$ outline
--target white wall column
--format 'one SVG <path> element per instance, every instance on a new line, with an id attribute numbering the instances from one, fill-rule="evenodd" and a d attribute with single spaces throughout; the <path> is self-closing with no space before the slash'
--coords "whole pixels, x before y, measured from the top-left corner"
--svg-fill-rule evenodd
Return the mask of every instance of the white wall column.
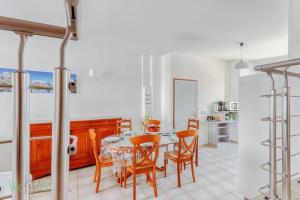
<path id="1" fill-rule="evenodd" d="M 289 57 L 292 58 L 300 57 L 300 44 L 299 46 L 300 40 L 300 11 L 299 13 L 300 7 L 300 1 L 298 0 L 290 0 L 289 17 Z"/>

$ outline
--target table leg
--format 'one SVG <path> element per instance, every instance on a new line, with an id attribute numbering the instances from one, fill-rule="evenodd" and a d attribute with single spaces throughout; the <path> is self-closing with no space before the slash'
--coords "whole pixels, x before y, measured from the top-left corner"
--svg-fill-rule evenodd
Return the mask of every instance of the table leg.
<path id="1" fill-rule="evenodd" d="M 124 179 L 125 177 L 126 179 L 130 177 L 131 175 L 132 177 L 132 173 L 131 173 L 127 171 L 127 173 L 123 175 L 124 177 L 122 181 L 123 183 Z M 118 177 L 117 182 L 121 184 L 121 178 L 123 177 Z"/>

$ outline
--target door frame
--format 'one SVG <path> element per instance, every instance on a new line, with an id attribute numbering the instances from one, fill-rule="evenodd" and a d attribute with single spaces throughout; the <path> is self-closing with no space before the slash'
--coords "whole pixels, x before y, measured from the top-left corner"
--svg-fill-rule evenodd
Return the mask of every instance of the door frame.
<path id="1" fill-rule="evenodd" d="M 197 96 L 197 100 L 198 98 L 198 80 L 192 79 L 177 78 L 173 78 L 173 129 L 175 129 L 175 101 L 176 103 L 175 98 L 175 82 L 178 81 L 189 81 L 196 82 L 197 90 L 196 92 Z"/>

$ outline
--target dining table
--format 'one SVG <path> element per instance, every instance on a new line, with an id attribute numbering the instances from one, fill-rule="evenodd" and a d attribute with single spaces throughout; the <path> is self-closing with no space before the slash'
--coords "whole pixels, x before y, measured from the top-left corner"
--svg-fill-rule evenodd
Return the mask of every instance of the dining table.
<path id="1" fill-rule="evenodd" d="M 170 131 L 172 132 L 162 132 L 148 133 L 144 133 L 138 134 L 131 132 L 124 133 L 120 135 L 116 135 L 107 137 L 101 140 L 100 151 L 101 151 L 101 155 L 107 156 L 111 156 L 113 161 L 113 168 L 115 172 L 119 172 L 122 167 L 126 165 L 130 165 L 132 163 L 133 157 L 133 146 L 131 142 L 130 143 L 130 138 L 136 136 L 144 134 L 157 134 L 161 136 L 161 139 L 159 145 L 160 149 L 164 149 L 165 152 L 167 152 L 169 148 L 170 145 L 176 145 L 179 141 L 175 133 L 175 132 Z M 163 171 L 165 167 L 161 166 L 157 166 L 157 170 L 159 171 Z M 151 145 L 149 144 L 145 143 L 144 146 Z M 127 177 L 131 175 L 132 174 L 126 174 Z"/>

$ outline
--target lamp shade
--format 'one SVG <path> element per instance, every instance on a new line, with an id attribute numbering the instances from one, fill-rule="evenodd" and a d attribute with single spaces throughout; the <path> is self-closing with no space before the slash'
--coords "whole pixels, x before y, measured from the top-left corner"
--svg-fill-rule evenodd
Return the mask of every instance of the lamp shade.
<path id="1" fill-rule="evenodd" d="M 248 63 L 242 60 L 240 62 L 235 65 L 235 69 L 244 69 L 249 67 Z"/>

